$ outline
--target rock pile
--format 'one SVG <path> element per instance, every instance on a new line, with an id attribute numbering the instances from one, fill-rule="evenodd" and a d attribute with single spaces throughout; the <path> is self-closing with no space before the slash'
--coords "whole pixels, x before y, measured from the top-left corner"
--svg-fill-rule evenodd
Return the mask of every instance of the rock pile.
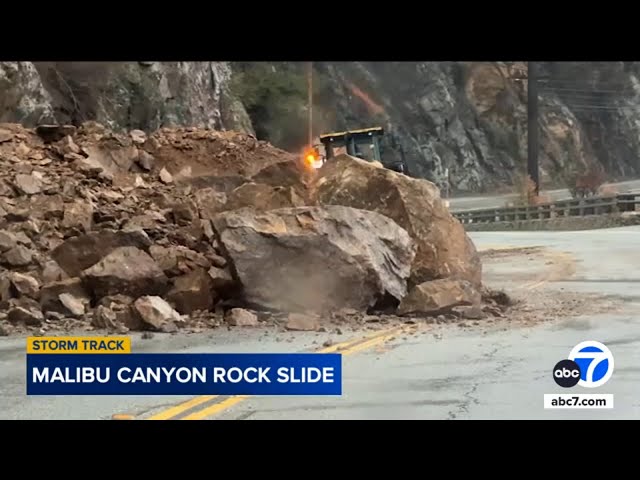
<path id="1" fill-rule="evenodd" d="M 91 121 L 81 126 L 40 126 L 34 131 L 12 124 L 0 124 L 0 334 L 26 329 L 44 332 L 55 329 L 94 328 L 120 332 L 139 329 L 170 332 L 185 328 L 194 331 L 223 324 L 249 326 L 283 314 L 288 330 L 322 329 L 322 319 L 372 310 L 427 316 L 463 306 L 477 307 L 481 268 L 475 249 L 462 228 L 441 204 L 437 191 L 429 182 L 413 179 L 343 156 L 317 174 L 305 171 L 295 157 L 245 134 L 193 129 L 164 129 L 149 135 L 135 130 L 124 136 Z"/>

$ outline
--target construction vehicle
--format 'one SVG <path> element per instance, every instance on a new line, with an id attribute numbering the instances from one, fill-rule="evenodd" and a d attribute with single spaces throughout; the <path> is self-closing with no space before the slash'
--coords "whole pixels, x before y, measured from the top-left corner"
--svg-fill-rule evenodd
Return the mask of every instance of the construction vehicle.
<path id="1" fill-rule="evenodd" d="M 392 136 L 390 146 L 383 141 L 384 131 L 382 127 L 369 128 L 322 134 L 319 138 L 320 144 L 312 147 L 306 154 L 307 162 L 314 168 L 320 168 L 325 162 L 342 153 L 371 162 L 378 162 L 384 167 L 403 174 L 408 174 L 404 153 Z M 393 160 L 383 161 L 383 154 L 388 146 L 397 154 Z M 321 146 L 324 151 L 324 155 L 320 154 Z"/>

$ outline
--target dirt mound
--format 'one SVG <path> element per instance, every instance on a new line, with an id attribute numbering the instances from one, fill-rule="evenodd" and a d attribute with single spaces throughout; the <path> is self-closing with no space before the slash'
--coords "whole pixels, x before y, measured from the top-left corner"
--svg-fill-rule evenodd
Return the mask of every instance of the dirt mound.
<path id="1" fill-rule="evenodd" d="M 215 175 L 251 177 L 263 168 L 278 162 L 294 160 L 295 156 L 274 147 L 266 142 L 257 140 L 254 136 L 231 132 L 223 132 L 190 128 L 164 129 L 154 132 L 141 147 L 152 155 L 161 167 L 165 167 L 172 175 L 180 175 L 180 172 L 185 172 L 186 176 Z"/>

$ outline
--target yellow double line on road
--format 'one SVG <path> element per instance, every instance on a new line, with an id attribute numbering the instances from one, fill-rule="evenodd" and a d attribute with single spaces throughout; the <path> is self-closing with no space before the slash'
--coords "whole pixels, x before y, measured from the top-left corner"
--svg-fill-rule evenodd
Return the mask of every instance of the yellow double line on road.
<path id="1" fill-rule="evenodd" d="M 343 355 L 350 355 L 385 343 L 393 339 L 402 333 L 406 333 L 411 329 L 417 328 L 404 325 L 377 332 L 364 338 L 336 344 L 316 351 L 316 353 L 340 353 Z M 180 404 L 167 409 L 149 417 L 147 420 L 172 420 L 184 413 L 201 405 L 205 405 L 219 397 L 214 395 L 212 396 L 199 396 Z M 249 396 L 235 396 L 224 399 L 223 401 L 206 406 L 179 419 L 181 420 L 201 420 L 207 418 L 223 411 L 251 397 Z"/>

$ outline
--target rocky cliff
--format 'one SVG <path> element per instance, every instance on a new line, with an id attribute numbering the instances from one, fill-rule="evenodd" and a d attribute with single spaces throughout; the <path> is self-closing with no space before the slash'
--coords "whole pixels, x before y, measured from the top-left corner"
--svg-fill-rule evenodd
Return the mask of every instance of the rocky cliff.
<path id="1" fill-rule="evenodd" d="M 429 178 L 443 187 L 459 191 L 491 191 L 512 186 L 516 176 L 525 171 L 527 137 L 527 67 L 523 62 L 318 62 L 314 64 L 314 132 L 382 124 L 397 136 L 413 175 Z M 158 128 L 183 125 L 252 133 L 285 149 L 297 150 L 307 141 L 306 78 L 302 63 L 153 62 L 100 63 L 0 62 L 0 121 L 22 123 L 26 125 L 55 122 L 76 124 L 94 119 L 115 129 L 152 131 Z M 540 64 L 540 106 L 541 178 L 546 186 L 561 184 L 565 172 L 593 164 L 603 166 L 609 180 L 640 176 L 640 80 L 640 62 L 568 62 Z"/>

